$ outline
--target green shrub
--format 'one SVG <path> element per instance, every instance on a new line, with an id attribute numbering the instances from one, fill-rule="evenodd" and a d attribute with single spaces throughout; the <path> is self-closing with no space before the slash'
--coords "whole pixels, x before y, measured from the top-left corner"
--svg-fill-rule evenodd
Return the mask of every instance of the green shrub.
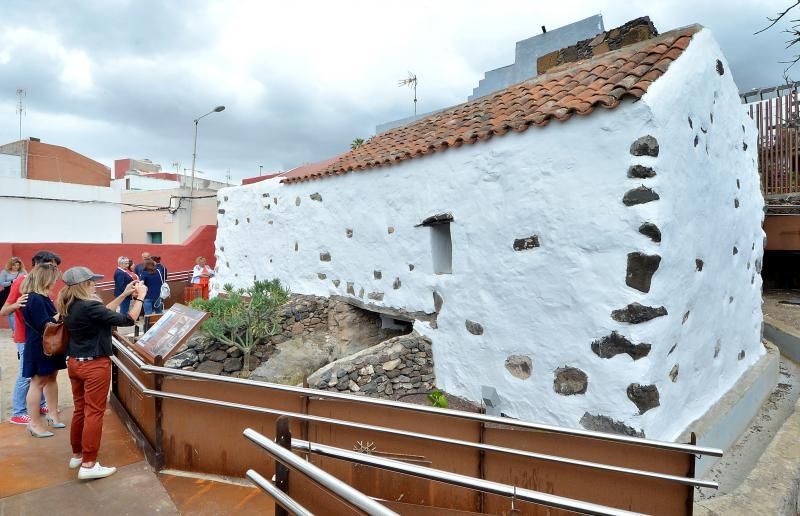
<path id="1" fill-rule="evenodd" d="M 220 342 L 238 347 L 243 353 L 243 372 L 246 377 L 250 373 L 250 355 L 256 346 L 278 332 L 280 324 L 278 308 L 288 301 L 289 291 L 282 287 L 279 280 L 274 279 L 270 281 L 256 281 L 252 286 L 245 289 L 235 289 L 229 284 L 224 285 L 224 293 L 208 300 L 194 299 L 189 305 L 193 308 L 207 312 L 211 315 L 200 327 L 201 332 Z"/>
<path id="2" fill-rule="evenodd" d="M 444 393 L 443 394 L 440 390 L 436 390 L 428 394 L 428 398 L 431 402 L 434 407 L 443 408 L 447 408 L 448 404 L 447 399 Z"/>

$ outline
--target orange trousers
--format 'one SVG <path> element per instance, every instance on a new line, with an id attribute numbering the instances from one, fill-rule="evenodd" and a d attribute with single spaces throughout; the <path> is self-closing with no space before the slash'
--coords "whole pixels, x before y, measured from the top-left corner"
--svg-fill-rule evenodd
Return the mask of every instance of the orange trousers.
<path id="1" fill-rule="evenodd" d="M 70 432 L 70 443 L 74 454 L 82 454 L 82 459 L 85 463 L 95 461 L 100 445 L 104 414 L 111 381 L 111 360 L 107 357 L 100 357 L 90 361 L 79 361 L 71 357 L 68 362 L 68 372 L 71 383 L 74 405 L 74 410 Z"/>

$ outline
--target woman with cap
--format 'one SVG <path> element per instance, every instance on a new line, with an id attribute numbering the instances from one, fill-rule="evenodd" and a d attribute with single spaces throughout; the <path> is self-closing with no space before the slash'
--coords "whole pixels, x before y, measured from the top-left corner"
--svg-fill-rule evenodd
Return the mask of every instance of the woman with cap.
<path id="1" fill-rule="evenodd" d="M 139 282 L 130 282 L 121 294 L 108 304 L 104 306 L 97 296 L 95 281 L 104 277 L 94 273 L 86 267 L 74 267 L 64 272 L 63 281 L 67 286 L 59 292 L 58 307 L 70 337 L 67 352 L 69 359 L 67 365 L 73 394 L 74 408 L 70 437 L 73 454 L 69 462 L 70 469 L 80 468 L 77 477 L 83 480 L 107 477 L 115 472 L 117 468 L 101 466 L 97 459 L 97 454 L 100 444 L 103 420 L 111 378 L 111 364 L 110 357 L 112 353 L 111 332 L 113 327 L 133 326 L 141 311 L 147 288 Z M 129 313 L 120 313 L 116 311 L 124 299 L 133 294 Z"/>
<path id="2" fill-rule="evenodd" d="M 60 275 L 57 265 L 48 263 L 36 265 L 23 281 L 19 289 L 20 293 L 28 295 L 25 306 L 21 308 L 22 317 L 25 327 L 25 343 L 22 360 L 22 376 L 31 379 L 26 398 L 26 402 L 29 418 L 28 429 L 31 435 L 38 438 L 53 437 L 53 433 L 47 430 L 40 413 L 41 396 L 43 391 L 49 405 L 53 409 L 47 417 L 47 422 L 54 428 L 65 428 L 64 424 L 60 422 L 58 412 L 58 395 L 57 372 L 66 367 L 64 355 L 45 356 L 42 341 L 45 327 L 48 322 L 55 322 L 58 317 L 56 308 L 49 296 L 49 292 L 54 286 Z"/>

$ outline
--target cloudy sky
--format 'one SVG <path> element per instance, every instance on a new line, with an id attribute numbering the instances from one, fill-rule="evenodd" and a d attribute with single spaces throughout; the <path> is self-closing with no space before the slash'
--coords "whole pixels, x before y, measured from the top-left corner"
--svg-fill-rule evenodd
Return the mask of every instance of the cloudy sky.
<path id="1" fill-rule="evenodd" d="M 553 28 L 602 12 L 606 30 L 648 14 L 661 32 L 697 22 L 711 29 L 723 48 L 740 91 L 782 83 L 783 61 L 800 51 L 785 50 L 787 21 L 760 35 L 752 35 L 766 24 L 766 19 L 791 4 L 794 0 L 661 0 L 657 2 L 564 0 L 558 2 L 453 0 L 388 2 L 365 1 L 271 2 L 262 1 L 140 0 L 3 0 L 0 39 L 0 143 L 17 140 L 16 88 L 27 89 L 22 135 L 69 147 L 112 167 L 114 158 L 150 158 L 167 168 L 191 166 L 193 119 L 222 104 L 228 109 L 200 121 L 197 169 L 207 173 L 203 177 L 224 178 L 229 168 L 233 179 L 258 175 L 259 165 L 266 171 L 282 170 L 344 152 L 355 137 L 370 137 L 376 124 L 413 114 L 412 92 L 396 85 L 411 70 L 419 77 L 419 111 L 423 112 L 463 102 L 487 70 L 513 63 L 515 42 L 539 33 L 541 24 Z M 800 79 L 800 64 L 792 76 Z M 800 19 L 800 7 L 793 14 Z"/>

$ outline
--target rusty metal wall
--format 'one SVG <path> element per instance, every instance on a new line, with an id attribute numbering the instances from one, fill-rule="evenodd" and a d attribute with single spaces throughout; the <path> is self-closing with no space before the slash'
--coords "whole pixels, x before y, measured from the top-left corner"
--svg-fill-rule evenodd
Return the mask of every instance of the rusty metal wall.
<path id="1" fill-rule="evenodd" d="M 690 514 L 693 494 L 691 487 L 671 482 L 510 455 L 368 430 L 293 419 L 291 431 L 295 437 L 346 449 L 367 449 L 378 455 L 401 459 L 434 468 L 628 510 L 661 514 Z M 394 407 L 368 405 L 353 401 L 307 398 L 299 394 L 266 389 L 255 383 L 230 383 L 165 376 L 161 388 L 167 392 L 338 419 L 494 445 L 683 476 L 692 476 L 694 456 L 688 453 L 561 434 L 497 426 L 437 413 L 418 413 Z M 182 400 L 163 399 L 162 404 L 161 433 L 164 468 L 240 477 L 251 467 L 269 479 L 274 473 L 274 465 L 263 452 L 242 437 L 243 430 L 249 427 L 274 439 L 277 416 Z M 427 514 L 460 511 L 506 515 L 511 507 L 508 498 L 486 495 L 469 490 L 314 455 L 309 460 L 368 495 L 412 506 L 417 505 L 419 511 L 403 509 L 404 514 Z M 156 408 L 152 398 L 142 397 L 121 373 L 115 384 L 115 394 L 156 448 Z M 317 487 L 306 485 L 299 474 L 293 473 L 289 495 L 310 509 L 325 514 L 334 506 L 337 514 L 348 514 Z M 564 512 L 518 502 L 522 514 L 560 514 Z M 142 375 L 130 361 L 124 362 L 148 388 L 155 388 L 154 375 Z"/>
<path id="2" fill-rule="evenodd" d="M 694 495 L 691 487 L 661 480 L 642 478 L 621 473 L 592 470 L 578 466 L 487 452 L 484 461 L 486 478 L 507 484 L 594 503 L 650 514 L 678 515 L 687 514 L 687 501 Z M 575 436 L 566 436 L 507 427 L 503 428 L 485 428 L 484 442 L 519 449 L 612 465 L 688 477 L 693 463 L 693 457 L 682 452 L 622 444 Z M 492 496 L 485 506 L 487 512 L 497 514 L 509 508 L 509 500 Z M 545 508 L 526 503 L 523 513 L 528 514 L 553 514 Z"/>

